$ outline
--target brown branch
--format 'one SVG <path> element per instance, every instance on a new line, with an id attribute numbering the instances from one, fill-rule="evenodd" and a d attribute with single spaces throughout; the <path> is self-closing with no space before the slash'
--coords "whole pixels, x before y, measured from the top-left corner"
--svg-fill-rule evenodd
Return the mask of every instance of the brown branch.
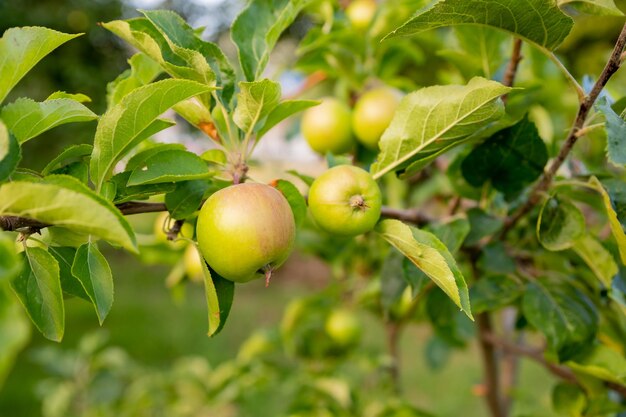
<path id="1" fill-rule="evenodd" d="M 542 194 L 546 192 L 550 186 L 557 172 L 572 150 L 578 138 L 577 133 L 583 127 L 589 113 L 604 87 L 612 76 L 619 68 L 621 64 L 620 58 L 626 45 L 626 26 L 625 24 L 617 40 L 610 58 L 588 96 L 581 103 L 575 120 L 557 156 L 552 162 L 550 166 L 533 188 L 526 203 L 519 208 L 513 215 L 506 219 L 505 224 L 500 236 L 502 239 L 515 226 L 520 219 L 530 212 L 533 207 L 538 204 L 541 199 Z"/>
<path id="2" fill-rule="evenodd" d="M 501 399 L 499 374 L 497 356 L 493 344 L 486 341 L 484 335 L 491 334 L 493 331 L 490 314 L 486 313 L 477 314 L 476 321 L 480 337 L 479 341 L 483 360 L 485 382 L 486 388 L 486 401 L 491 413 L 492 417 L 505 417 L 503 406 Z"/>
<path id="3" fill-rule="evenodd" d="M 501 338 L 490 332 L 486 332 L 480 334 L 481 340 L 505 352 L 516 355 L 528 358 L 542 365 L 554 375 L 562 379 L 571 383 L 580 384 L 574 372 L 569 367 L 552 363 L 547 360 L 544 356 L 544 349 L 516 344 L 505 339 Z M 603 381 L 606 387 L 618 393 L 626 399 L 626 386 L 609 381 Z"/>
<path id="4" fill-rule="evenodd" d="M 513 86 L 519 65 L 520 62 L 523 58 L 521 54 L 522 42 L 521 38 L 515 38 L 513 44 L 512 54 L 503 77 L 503 81 L 502 84 L 509 87 Z M 506 95 L 502 97 L 502 101 L 506 102 L 507 97 Z"/>
<path id="5" fill-rule="evenodd" d="M 418 226 L 422 226 L 432 222 L 432 219 L 423 213 L 415 209 L 398 209 L 387 207 L 382 207 L 381 212 L 381 217 L 385 218 L 392 219 L 400 220 L 405 222 L 414 224 Z"/>
<path id="6" fill-rule="evenodd" d="M 6 231 L 23 231 L 33 233 L 52 225 L 32 219 L 22 217 L 10 216 L 0 216 L 0 229 Z M 381 217 L 400 220 L 420 226 L 427 224 L 432 221 L 429 217 L 417 210 L 411 209 L 396 209 L 388 207 L 382 207 L 381 212 Z M 115 205 L 123 215 L 129 215 L 167 211 L 166 205 L 162 203 L 132 201 Z"/>
<path id="7" fill-rule="evenodd" d="M 391 362 L 389 366 L 389 372 L 394 392 L 398 395 L 401 391 L 400 370 L 400 359 L 399 342 L 402 331 L 402 327 L 399 323 L 391 322 L 386 323 L 387 345 L 388 351 L 391 358 Z"/>

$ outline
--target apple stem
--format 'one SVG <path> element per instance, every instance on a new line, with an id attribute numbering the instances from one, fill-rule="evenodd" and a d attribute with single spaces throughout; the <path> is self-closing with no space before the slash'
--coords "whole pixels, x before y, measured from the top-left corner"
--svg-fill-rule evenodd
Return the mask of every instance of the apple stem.
<path id="1" fill-rule="evenodd" d="M 271 265 L 267 265 L 267 266 L 263 268 L 263 269 L 265 276 L 265 286 L 266 288 L 269 287 L 271 276 L 272 278 L 273 269 Z"/>

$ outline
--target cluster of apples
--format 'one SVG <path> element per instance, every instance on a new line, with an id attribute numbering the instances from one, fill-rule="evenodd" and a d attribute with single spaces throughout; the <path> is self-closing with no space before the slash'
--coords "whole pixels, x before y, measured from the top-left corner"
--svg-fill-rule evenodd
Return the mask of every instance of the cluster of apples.
<path id="1" fill-rule="evenodd" d="M 201 209 L 196 226 L 196 235 L 201 253 L 210 267 L 227 280 L 241 283 L 264 277 L 268 280 L 272 272 L 286 261 L 293 248 L 296 230 L 294 216 L 285 195 L 272 186 L 258 183 L 242 183 L 225 188 L 211 195 Z M 352 109 L 345 103 L 335 98 L 323 98 L 321 104 L 305 111 L 302 121 L 302 132 L 309 145 L 320 154 L 343 154 L 355 148 L 357 141 L 369 149 L 376 149 L 381 136 L 391 121 L 401 97 L 398 91 L 385 86 L 369 90 L 358 99 Z M 315 180 L 309 190 L 308 201 L 310 212 L 317 225 L 326 232 L 341 236 L 355 236 L 373 229 L 380 216 L 382 199 L 379 187 L 367 171 L 351 165 L 341 165 L 329 169 Z M 375 0 L 356 0 L 346 9 L 346 17 L 356 29 L 367 29 L 376 13 Z"/>
<path id="2" fill-rule="evenodd" d="M 288 201 L 282 193 L 270 185 L 255 183 L 244 183 L 227 187 L 211 195 L 201 208 L 196 227 L 196 234 L 200 251 L 210 267 L 223 277 L 234 282 L 242 283 L 263 277 L 269 278 L 272 272 L 286 261 L 293 248 L 296 230 L 294 216 Z M 376 183 L 367 171 L 348 165 L 341 165 L 330 169 L 317 178 L 311 186 L 308 200 L 311 213 L 318 225 L 327 232 L 343 236 L 354 236 L 372 229 L 380 217 L 381 207 L 381 193 Z"/>
<path id="3" fill-rule="evenodd" d="M 272 186 L 258 183 L 242 183 L 225 188 L 215 193 L 204 203 L 197 221 L 196 234 L 200 250 L 208 265 L 224 278 L 241 283 L 264 277 L 268 280 L 274 270 L 285 262 L 293 248 L 296 230 L 294 218 L 290 205 L 282 193 Z M 355 138 L 367 147 L 376 148 L 382 134 L 390 123 L 400 98 L 400 93 L 386 87 L 371 90 L 362 95 L 356 103 L 353 111 L 345 104 L 334 98 L 324 99 L 321 104 L 306 111 L 303 116 L 302 127 L 303 135 L 313 149 L 323 154 L 328 152 L 339 154 L 347 151 L 355 146 Z M 309 190 L 308 203 L 311 215 L 319 227 L 326 232 L 341 236 L 355 236 L 373 229 L 381 214 L 382 197 L 378 185 L 367 171 L 351 165 L 340 165 L 327 170 L 314 181 Z"/>

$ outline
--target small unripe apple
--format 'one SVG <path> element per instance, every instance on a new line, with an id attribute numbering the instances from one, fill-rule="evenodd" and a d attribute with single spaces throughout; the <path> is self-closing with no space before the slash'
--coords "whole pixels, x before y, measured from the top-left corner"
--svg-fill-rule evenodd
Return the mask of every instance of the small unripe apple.
<path id="1" fill-rule="evenodd" d="M 325 325 L 325 329 L 327 333 L 335 343 L 342 347 L 350 346 L 358 341 L 361 333 L 361 328 L 360 323 L 356 316 L 350 311 L 343 309 L 338 309 L 331 312 L 326 321 Z"/>
<path id="2" fill-rule="evenodd" d="M 203 277 L 203 273 L 202 262 L 204 262 L 199 253 L 197 249 L 194 244 L 189 244 L 185 250 L 183 257 L 183 261 L 186 275 L 193 281 L 202 281 Z"/>
<path id="3" fill-rule="evenodd" d="M 209 197 L 202 207 L 198 218 L 196 230 L 199 247 L 203 256 L 209 265 L 221 276 L 232 281 L 242 283 L 261 277 L 282 265 L 291 252 L 295 238 L 295 223 L 292 211 L 285 197 L 276 189 L 267 185 L 251 183 L 245 183 L 228 187 L 218 191 Z"/>
<path id="4" fill-rule="evenodd" d="M 363 94 L 358 100 L 352 114 L 352 127 L 357 138 L 362 144 L 369 148 L 374 149 L 378 148 L 378 143 L 383 133 L 387 128 L 392 120 L 402 95 L 397 91 L 387 87 L 381 87 L 369 91 Z"/>
<path id="5" fill-rule="evenodd" d="M 167 239 L 166 228 L 174 223 L 174 220 L 169 221 L 169 212 L 162 212 L 157 217 L 155 221 L 153 231 L 155 238 L 158 243 L 166 243 L 174 249 L 182 249 L 189 243 L 182 240 L 171 241 Z M 193 238 L 194 230 L 193 225 L 188 222 L 184 222 L 178 237 Z"/>
<path id="6" fill-rule="evenodd" d="M 351 112 L 349 107 L 344 103 L 334 98 L 324 98 L 321 104 L 310 108 L 304 112 L 301 124 L 302 134 L 312 149 L 317 152 L 324 155 L 329 152 L 335 154 L 339 154 L 347 152 L 353 147 L 355 142 L 353 136 L 351 126 Z"/>
<path id="7" fill-rule="evenodd" d="M 358 30 L 364 30 L 368 28 L 376 12 L 376 8 L 377 8 L 375 0 L 353 0 L 346 9 L 346 14 L 352 26 Z"/>
<path id="8" fill-rule="evenodd" d="M 367 171 L 351 165 L 340 165 L 327 170 L 314 181 L 310 189 L 308 201 L 311 213 L 317 224 L 324 230 L 330 233 L 345 236 L 352 236 L 367 232 L 373 228 L 380 217 L 382 201 L 381 193 L 379 187 Z"/>

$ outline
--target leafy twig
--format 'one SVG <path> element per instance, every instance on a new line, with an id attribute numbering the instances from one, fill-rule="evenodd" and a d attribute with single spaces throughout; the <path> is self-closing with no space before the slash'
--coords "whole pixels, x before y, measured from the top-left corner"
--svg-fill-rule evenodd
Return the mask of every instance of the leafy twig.
<path id="1" fill-rule="evenodd" d="M 612 76 L 619 68 L 621 63 L 620 58 L 626 45 L 626 25 L 624 25 L 616 43 L 610 58 L 588 96 L 581 102 L 577 115 L 565 141 L 562 146 L 557 156 L 533 188 L 530 193 L 528 200 L 511 216 L 506 220 L 501 235 L 502 239 L 516 225 L 518 221 L 528 213 L 540 200 L 543 193 L 548 190 L 557 172 L 570 153 L 578 139 L 578 131 L 583 128 L 588 115 L 595 102 L 598 98 L 602 90 Z"/>

